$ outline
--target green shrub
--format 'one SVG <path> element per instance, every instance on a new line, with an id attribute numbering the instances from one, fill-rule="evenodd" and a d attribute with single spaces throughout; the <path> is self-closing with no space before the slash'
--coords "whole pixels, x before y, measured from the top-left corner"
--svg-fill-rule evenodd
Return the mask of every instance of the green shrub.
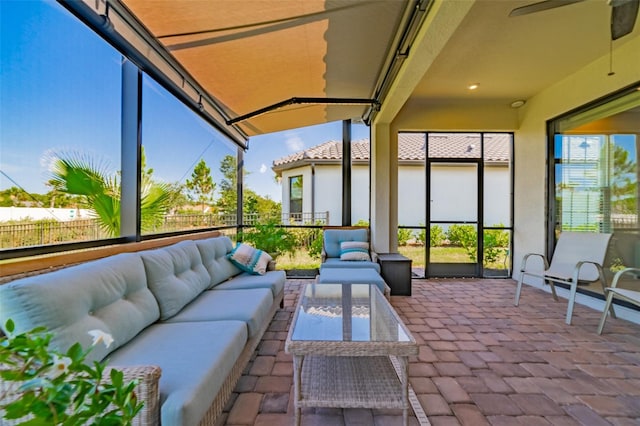
<path id="1" fill-rule="evenodd" d="M 287 253 L 292 254 L 295 252 L 297 245 L 296 236 L 280 225 L 277 219 L 267 219 L 267 220 L 257 224 L 243 232 L 242 240 L 247 243 L 270 254 L 274 258 L 279 255 Z"/>
<path id="2" fill-rule="evenodd" d="M 443 245 L 446 236 L 441 226 L 437 225 L 433 225 L 430 229 L 430 247 L 437 247 Z M 426 230 L 421 231 L 422 235 L 426 234 Z M 422 240 L 424 244 L 425 238 L 423 235 Z"/>
<path id="3" fill-rule="evenodd" d="M 452 245 L 463 247 L 466 253 L 473 263 L 477 260 L 477 233 L 476 228 L 472 225 L 461 225 L 455 224 L 450 226 L 447 232 L 447 237 Z"/>
<path id="4" fill-rule="evenodd" d="M 484 236 L 483 240 L 484 248 L 484 263 L 493 263 L 497 261 L 499 257 L 505 255 L 509 246 L 509 234 L 507 231 L 496 229 L 489 229 L 484 231 Z M 493 226 L 499 227 L 503 226 L 502 224 L 495 225 Z"/>
<path id="5" fill-rule="evenodd" d="M 413 233 L 412 230 L 404 228 L 399 228 L 398 231 L 398 245 L 401 246 L 406 246 L 409 240 L 413 237 Z"/>

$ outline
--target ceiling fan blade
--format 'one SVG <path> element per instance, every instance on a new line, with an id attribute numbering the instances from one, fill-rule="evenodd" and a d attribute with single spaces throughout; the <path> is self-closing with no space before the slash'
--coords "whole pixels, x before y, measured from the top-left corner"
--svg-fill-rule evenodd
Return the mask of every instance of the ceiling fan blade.
<path id="1" fill-rule="evenodd" d="M 538 12 L 551 9 L 565 6 L 584 1 L 586 0 L 546 0 L 540 2 L 531 4 L 513 9 L 510 13 L 509 17 L 519 16 Z"/>
<path id="2" fill-rule="evenodd" d="M 611 25 L 611 36 L 612 40 L 616 40 L 632 32 L 636 21 L 640 4 L 640 0 L 629 0 L 625 1 L 612 2 Z"/>

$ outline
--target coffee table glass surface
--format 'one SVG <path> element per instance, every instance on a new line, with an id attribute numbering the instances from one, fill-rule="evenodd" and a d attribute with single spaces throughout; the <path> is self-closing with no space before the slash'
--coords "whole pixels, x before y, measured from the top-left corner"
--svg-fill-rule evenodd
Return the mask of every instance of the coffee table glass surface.
<path id="1" fill-rule="evenodd" d="M 287 348 L 292 354 L 297 352 L 296 348 L 304 347 L 304 354 L 325 354 L 327 349 L 332 352 L 337 350 L 358 347 L 353 343 L 360 343 L 362 348 L 368 350 L 373 346 L 384 346 L 384 355 L 415 355 L 415 341 L 386 299 L 374 284 L 314 284 L 306 285 L 300 299 L 287 342 Z M 318 352 L 312 350 L 313 342 L 318 342 Z M 397 351 L 389 352 L 389 346 L 397 346 Z"/>

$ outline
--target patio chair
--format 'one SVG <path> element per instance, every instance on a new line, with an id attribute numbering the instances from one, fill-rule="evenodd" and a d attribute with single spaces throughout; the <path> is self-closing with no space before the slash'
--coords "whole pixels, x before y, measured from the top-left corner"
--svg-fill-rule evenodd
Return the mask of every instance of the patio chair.
<path id="1" fill-rule="evenodd" d="M 525 254 L 521 266 L 521 273 L 517 285 L 515 300 L 515 306 L 518 306 L 523 281 L 525 276 L 542 278 L 544 283 L 550 285 L 552 294 L 555 300 L 558 300 L 554 283 L 562 283 L 570 286 L 570 292 L 565 323 L 570 325 L 578 284 L 600 281 L 604 293 L 606 283 L 602 266 L 611 236 L 611 233 L 561 232 L 550 266 L 546 256 L 536 253 Z M 528 269 L 527 261 L 532 257 L 540 257 L 545 265 L 543 270 L 538 269 L 534 270 Z M 612 306 L 611 308 L 612 315 L 615 315 Z"/>
<path id="2" fill-rule="evenodd" d="M 330 228 L 328 227 L 323 229 L 323 244 L 321 256 L 321 270 L 327 268 L 362 268 L 373 269 L 380 274 L 380 266 L 377 262 L 377 254 L 371 249 L 369 237 L 369 229 L 362 227 L 340 227 Z M 355 248 L 345 249 L 342 243 L 352 243 L 355 242 L 365 243 L 366 248 Z M 362 258 L 358 254 L 365 254 Z"/>
<path id="3" fill-rule="evenodd" d="M 618 287 L 622 277 L 625 275 L 632 275 L 636 282 L 640 275 L 640 268 L 625 268 L 625 269 L 618 271 L 614 276 L 611 286 L 606 288 L 605 293 L 606 297 L 606 301 L 602 316 L 599 323 L 597 333 L 601 334 L 606 321 L 608 312 L 612 306 L 613 298 L 616 297 L 636 305 L 640 307 L 640 291 L 623 288 Z M 611 309 L 612 317 L 616 318 L 612 309 Z"/>

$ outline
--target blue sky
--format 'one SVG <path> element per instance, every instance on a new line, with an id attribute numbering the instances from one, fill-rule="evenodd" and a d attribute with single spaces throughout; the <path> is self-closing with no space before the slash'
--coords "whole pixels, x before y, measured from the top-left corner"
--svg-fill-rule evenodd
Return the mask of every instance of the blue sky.
<path id="1" fill-rule="evenodd" d="M 53 1 L 0 1 L 0 171 L 0 190 L 18 185 L 29 192 L 44 193 L 49 189 L 43 184 L 49 178 L 47 161 L 51 152 L 81 152 L 108 171 L 113 172 L 119 169 L 121 55 Z M 148 165 L 154 168 L 154 176 L 167 182 L 184 181 L 201 153 L 205 153 L 211 161 L 212 174 L 219 174 L 217 161 L 222 155 L 235 152 L 233 145 L 212 133 L 209 127 L 195 121 L 195 115 L 184 108 L 163 89 L 145 81 L 144 89 L 154 104 L 145 108 L 154 116 L 154 122 L 143 129 L 143 142 L 146 146 Z M 337 122 L 254 137 L 249 140 L 250 148 L 245 155 L 246 183 L 252 189 L 277 201 L 281 200 L 281 187 L 274 181 L 271 167 L 273 160 L 333 139 L 341 141 L 342 123 Z M 369 138 L 368 127 L 355 124 L 352 131 L 353 139 Z"/>

